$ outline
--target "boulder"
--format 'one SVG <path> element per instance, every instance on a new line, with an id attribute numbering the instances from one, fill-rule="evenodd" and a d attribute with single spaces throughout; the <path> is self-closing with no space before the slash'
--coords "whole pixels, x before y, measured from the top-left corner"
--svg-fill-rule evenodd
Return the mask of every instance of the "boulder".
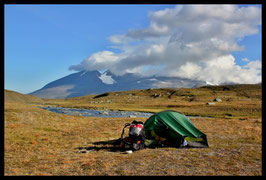
<path id="1" fill-rule="evenodd" d="M 215 105 L 215 103 L 213 102 L 207 102 L 206 105 Z"/>
<path id="2" fill-rule="evenodd" d="M 223 101 L 219 98 L 216 98 L 212 101 L 216 102 L 220 102 Z"/>

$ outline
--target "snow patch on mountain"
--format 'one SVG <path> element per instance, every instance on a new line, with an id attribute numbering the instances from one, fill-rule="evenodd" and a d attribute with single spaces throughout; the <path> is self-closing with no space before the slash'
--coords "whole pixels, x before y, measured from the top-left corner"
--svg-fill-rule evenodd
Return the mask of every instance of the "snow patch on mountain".
<path id="1" fill-rule="evenodd" d="M 88 72 L 86 71 L 83 72 L 79 75 L 82 76 L 86 74 Z"/>
<path id="2" fill-rule="evenodd" d="M 108 77 L 107 72 L 105 72 L 99 76 L 99 80 L 100 78 L 102 82 L 106 84 L 114 84 L 116 81 L 111 77 L 113 76 L 109 76 Z"/>
<path id="3" fill-rule="evenodd" d="M 151 79 L 148 80 L 150 81 L 159 81 L 157 79 L 153 78 Z"/>
<path id="4" fill-rule="evenodd" d="M 220 84 L 214 83 L 210 83 L 212 82 L 205 81 L 207 85 L 216 86 Z"/>
<path id="5" fill-rule="evenodd" d="M 156 88 L 164 88 L 175 87 L 176 86 L 174 82 L 165 81 L 161 81 L 157 80 L 157 82 L 153 84 Z"/>

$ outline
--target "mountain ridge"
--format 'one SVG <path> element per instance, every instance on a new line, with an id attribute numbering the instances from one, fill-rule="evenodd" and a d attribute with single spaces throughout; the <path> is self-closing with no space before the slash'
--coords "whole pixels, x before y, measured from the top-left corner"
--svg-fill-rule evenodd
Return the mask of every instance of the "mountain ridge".
<path id="1" fill-rule="evenodd" d="M 201 86 L 208 85 L 206 82 L 202 81 L 194 80 L 183 78 L 174 77 L 152 76 L 143 77 L 136 74 L 130 73 L 125 74 L 121 76 L 117 76 L 108 70 L 102 73 L 98 71 L 82 71 L 74 73 L 58 79 L 47 84 L 42 88 L 28 94 L 34 95 L 40 98 L 57 99 L 75 97 L 87 95 L 92 94 L 98 94 L 108 92 L 121 91 L 137 89 L 162 88 L 193 88 Z"/>

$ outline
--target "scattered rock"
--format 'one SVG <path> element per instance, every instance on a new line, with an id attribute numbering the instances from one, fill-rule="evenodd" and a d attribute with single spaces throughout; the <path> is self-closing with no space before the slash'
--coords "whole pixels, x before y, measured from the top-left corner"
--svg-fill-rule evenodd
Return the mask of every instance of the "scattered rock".
<path id="1" fill-rule="evenodd" d="M 231 117 L 234 116 L 230 113 L 226 113 L 223 115 Z"/>
<path id="2" fill-rule="evenodd" d="M 212 101 L 219 102 L 223 101 L 219 98 L 216 98 Z"/>
<path id="3" fill-rule="evenodd" d="M 157 98 L 163 96 L 160 94 L 153 94 L 152 96 L 153 98 Z"/>
<path id="4" fill-rule="evenodd" d="M 97 148 L 93 149 L 89 149 L 83 148 L 85 149 L 80 149 L 77 151 L 75 152 L 80 153 L 87 153 L 91 151 L 95 151 L 96 149 Z"/>
<path id="5" fill-rule="evenodd" d="M 125 115 L 127 113 L 125 112 L 120 112 L 121 115 Z"/>
<path id="6" fill-rule="evenodd" d="M 100 114 L 104 115 L 108 115 L 110 114 L 106 111 L 101 111 L 103 112 L 99 112 Z"/>
<path id="7" fill-rule="evenodd" d="M 207 102 L 206 105 L 215 105 L 215 103 L 213 102 Z"/>
<path id="8" fill-rule="evenodd" d="M 79 153 L 86 153 L 87 152 L 86 149 L 82 149 L 77 152 Z"/>

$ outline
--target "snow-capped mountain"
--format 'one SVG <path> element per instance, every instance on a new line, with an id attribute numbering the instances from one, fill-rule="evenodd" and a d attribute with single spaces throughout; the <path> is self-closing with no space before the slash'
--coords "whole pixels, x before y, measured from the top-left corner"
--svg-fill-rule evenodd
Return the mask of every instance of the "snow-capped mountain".
<path id="1" fill-rule="evenodd" d="M 154 76 L 146 77 L 142 77 L 135 74 L 129 73 L 122 76 L 117 76 L 108 71 L 101 73 L 97 71 L 79 71 L 81 72 L 74 73 L 49 83 L 42 88 L 29 94 L 42 98 L 65 98 L 81 96 L 92 94 L 98 94 L 106 92 L 118 91 L 122 91 L 136 89 L 161 88 L 182 88 L 180 87 L 188 88 L 202 86 L 207 84 L 206 82 L 174 77 L 160 77 Z"/>

